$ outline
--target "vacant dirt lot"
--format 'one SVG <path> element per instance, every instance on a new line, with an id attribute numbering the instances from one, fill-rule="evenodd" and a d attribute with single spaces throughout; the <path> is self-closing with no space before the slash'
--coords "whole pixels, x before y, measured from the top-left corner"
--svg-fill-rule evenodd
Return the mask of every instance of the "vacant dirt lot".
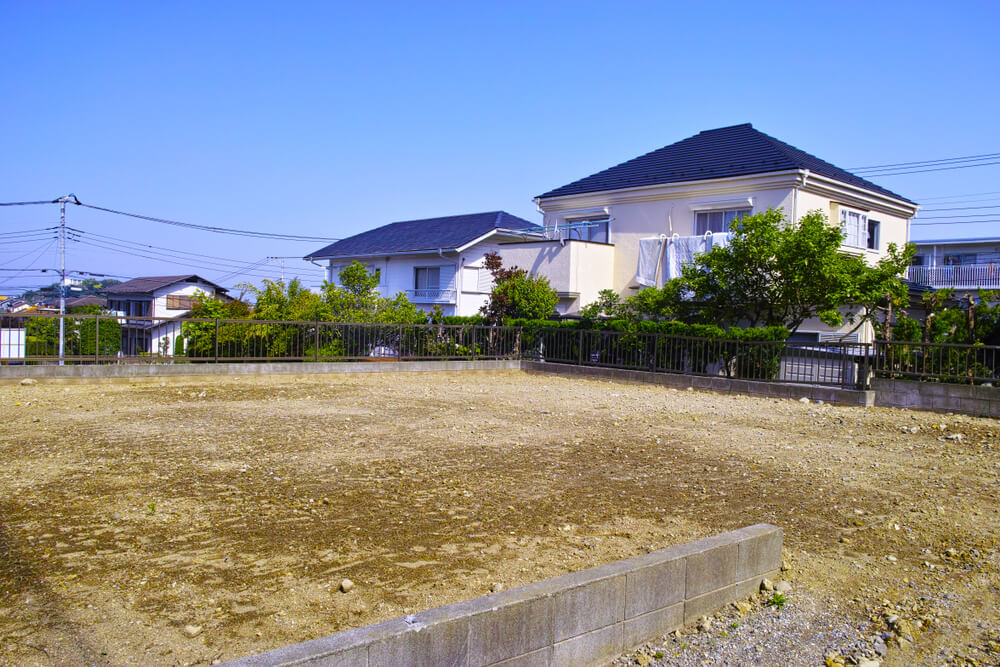
<path id="1" fill-rule="evenodd" d="M 145 383 L 0 385 L 0 661 L 10 664 L 209 664 L 487 593 L 496 585 L 510 587 L 761 521 L 784 526 L 795 599 L 807 600 L 817 623 L 832 616 L 864 637 L 884 629 L 887 610 L 910 620 L 915 641 L 888 649 L 888 664 L 940 664 L 961 654 L 989 662 L 990 634 L 1000 630 L 998 538 L 999 423 L 989 420 L 882 409 L 858 409 L 512 372 L 208 378 Z M 772 665 L 823 661 L 822 651 L 786 639 L 769 648 L 766 634 L 756 660 Z M 344 577 L 356 584 L 348 594 L 337 589 Z"/>

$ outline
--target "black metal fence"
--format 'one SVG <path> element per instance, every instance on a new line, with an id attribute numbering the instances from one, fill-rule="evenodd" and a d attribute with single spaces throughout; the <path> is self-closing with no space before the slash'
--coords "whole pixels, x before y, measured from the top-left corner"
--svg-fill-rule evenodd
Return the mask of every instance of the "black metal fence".
<path id="1" fill-rule="evenodd" d="M 879 377 L 953 383 L 993 383 L 1000 379 L 1000 347 L 994 346 L 912 342 L 893 342 L 877 341 L 874 347 L 874 374 Z"/>
<path id="2" fill-rule="evenodd" d="M 563 328 L 532 328 L 467 325 L 416 325 L 213 319 L 166 319 L 100 315 L 0 315 L 0 364 L 190 363 L 291 361 L 295 362 L 518 359 L 658 372 L 856 388 L 867 388 L 871 376 L 952 382 L 991 382 L 1000 375 L 1000 347 L 888 342 L 869 344 L 740 340 Z M 60 354 L 60 324 L 62 320 L 62 349 Z"/>

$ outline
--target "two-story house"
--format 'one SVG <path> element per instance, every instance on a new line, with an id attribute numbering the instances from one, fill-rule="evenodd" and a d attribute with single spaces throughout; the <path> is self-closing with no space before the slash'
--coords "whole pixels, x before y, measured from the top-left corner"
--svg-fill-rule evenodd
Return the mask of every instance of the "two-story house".
<path id="1" fill-rule="evenodd" d="M 976 292 L 980 289 L 1000 290 L 1000 238 L 996 237 L 964 238 L 925 241 L 914 241 L 916 249 L 908 275 L 909 280 L 917 285 L 935 288 L 953 288 L 960 294 Z"/>
<path id="2" fill-rule="evenodd" d="M 445 315 L 476 315 L 492 290 L 492 277 L 483 265 L 484 256 L 492 251 L 500 251 L 501 244 L 541 238 L 541 228 L 528 221 L 503 211 L 494 211 L 436 218 L 395 222 L 338 241 L 310 254 L 305 260 L 326 262 L 327 280 L 334 284 L 339 284 L 339 273 L 354 261 L 360 262 L 379 277 L 379 293 L 388 298 L 402 292 L 420 308 L 429 311 L 437 304 Z"/>
<path id="3" fill-rule="evenodd" d="M 682 264 L 717 243 L 727 243 L 730 224 L 735 218 L 778 207 L 794 222 L 810 211 L 819 209 L 846 232 L 843 251 L 863 256 L 871 263 L 883 256 L 890 242 L 902 246 L 909 240 L 909 221 L 919 208 L 914 202 L 759 131 L 746 124 L 706 131 L 537 196 L 535 201 L 544 218 L 543 225 L 547 241 L 502 252 L 504 259 L 549 277 L 554 286 L 566 285 L 571 276 L 610 271 L 610 279 L 603 285 L 627 297 L 644 286 L 656 286 L 677 275 Z M 560 309 L 570 313 L 594 300 L 593 286 L 587 285 L 575 300 L 565 299 Z M 820 338 L 833 334 L 819 320 L 807 322 L 801 329 Z M 574 245 L 593 246 L 589 254 L 578 253 Z M 862 332 L 865 340 L 872 332 Z"/>
<path id="4" fill-rule="evenodd" d="M 181 327 L 175 319 L 185 317 L 194 305 L 194 297 L 199 293 L 227 299 L 227 289 L 196 275 L 175 275 L 139 277 L 108 287 L 106 291 L 108 311 L 123 317 L 121 352 L 126 356 L 154 353 L 172 356 L 176 346 L 176 339 L 181 333 Z"/>

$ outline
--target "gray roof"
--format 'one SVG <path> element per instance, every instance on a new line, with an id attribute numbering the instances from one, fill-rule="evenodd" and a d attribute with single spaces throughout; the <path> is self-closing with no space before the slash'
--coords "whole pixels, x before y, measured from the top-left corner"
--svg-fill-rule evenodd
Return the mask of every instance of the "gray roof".
<path id="1" fill-rule="evenodd" d="M 796 169 L 807 169 L 811 172 L 851 185 L 913 204 L 914 202 L 755 129 L 748 123 L 740 125 L 709 130 L 539 195 L 544 198 L 680 182 L 749 175 Z"/>
<path id="2" fill-rule="evenodd" d="M 384 255 L 425 251 L 450 250 L 460 247 L 495 230 L 522 230 L 538 232 L 542 229 L 535 224 L 503 211 L 488 212 L 397 222 L 385 225 L 341 240 L 309 254 L 306 258 L 327 258 Z"/>
<path id="3" fill-rule="evenodd" d="M 918 246 L 947 245 L 1000 244 L 1000 237 L 979 237 L 977 238 L 959 238 L 947 239 L 925 240 L 915 240 L 911 239 L 911 243 Z"/>
<path id="4" fill-rule="evenodd" d="M 109 295 L 144 294 L 151 294 L 156 290 L 179 283 L 203 283 L 213 286 L 219 293 L 226 293 L 228 290 L 195 274 L 187 274 L 185 275 L 163 276 L 153 276 L 139 277 L 108 287 L 104 292 Z"/>

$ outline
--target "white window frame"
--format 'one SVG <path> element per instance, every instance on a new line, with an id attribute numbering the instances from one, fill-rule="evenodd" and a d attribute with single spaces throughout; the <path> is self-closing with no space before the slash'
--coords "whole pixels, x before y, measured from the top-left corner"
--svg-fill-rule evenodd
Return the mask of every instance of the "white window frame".
<path id="1" fill-rule="evenodd" d="M 867 241 L 867 250 L 879 251 L 881 242 L 881 222 L 870 218 L 868 220 L 866 237 Z"/>
<path id="2" fill-rule="evenodd" d="M 413 278 L 414 290 L 441 290 L 441 280 L 440 276 L 441 268 L 438 264 L 438 266 L 415 266 L 414 269 Z M 436 280 L 433 286 L 429 284 L 422 286 L 419 283 L 420 272 L 425 272 L 428 278 L 430 277 L 432 271 L 436 272 Z"/>
<path id="3" fill-rule="evenodd" d="M 864 250 L 867 249 L 868 241 L 868 216 L 866 212 L 841 206 L 839 215 L 840 219 L 841 229 L 845 234 L 842 245 L 846 247 Z"/>
<path id="4" fill-rule="evenodd" d="M 751 215 L 752 215 L 752 207 L 742 203 L 740 207 L 730 207 L 722 208 L 702 209 L 694 211 L 694 235 L 701 236 L 710 231 L 714 233 L 727 233 L 731 231 L 731 225 L 734 220 Z M 719 230 L 711 229 L 712 221 L 708 219 L 713 214 L 722 214 L 722 225 Z M 700 227 L 701 221 L 700 216 L 706 216 L 704 229 Z"/>

